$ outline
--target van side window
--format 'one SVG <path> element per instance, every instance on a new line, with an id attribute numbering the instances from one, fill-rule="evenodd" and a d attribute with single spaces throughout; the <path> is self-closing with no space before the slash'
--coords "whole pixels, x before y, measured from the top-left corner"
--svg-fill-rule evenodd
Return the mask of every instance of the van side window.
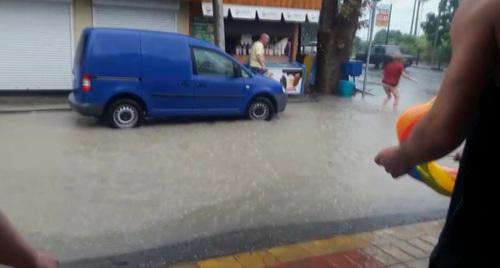
<path id="1" fill-rule="evenodd" d="M 192 49 L 193 53 L 192 54 L 194 58 L 193 61 L 194 73 L 200 75 L 222 76 L 227 77 L 234 77 L 235 75 L 234 71 L 235 71 L 234 65 L 231 60 L 216 52 L 206 49 L 194 47 Z"/>
<path id="2" fill-rule="evenodd" d="M 249 73 L 245 70 L 238 67 L 239 70 L 240 68 L 241 72 L 241 77 L 245 78 L 249 78 L 250 77 Z"/>

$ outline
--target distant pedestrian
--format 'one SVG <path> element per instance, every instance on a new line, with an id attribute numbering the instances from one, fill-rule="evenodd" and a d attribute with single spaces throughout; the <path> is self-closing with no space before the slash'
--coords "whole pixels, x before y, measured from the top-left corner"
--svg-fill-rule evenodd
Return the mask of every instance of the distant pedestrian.
<path id="1" fill-rule="evenodd" d="M 403 77 L 416 83 L 416 80 L 406 73 L 404 63 L 404 59 L 401 54 L 397 53 L 393 55 L 393 59 L 384 66 L 383 74 L 383 78 L 382 82 L 384 90 L 387 95 L 382 105 L 384 109 L 385 107 L 392 97 L 394 97 L 393 109 L 396 110 L 399 104 L 400 98 L 399 85 L 401 77 Z"/>
<path id="2" fill-rule="evenodd" d="M 265 48 L 266 46 L 269 42 L 269 35 L 263 33 L 258 40 L 253 43 L 251 49 L 249 62 L 251 70 L 255 73 L 258 74 L 266 74 L 268 70 L 266 69 L 265 58 Z"/>

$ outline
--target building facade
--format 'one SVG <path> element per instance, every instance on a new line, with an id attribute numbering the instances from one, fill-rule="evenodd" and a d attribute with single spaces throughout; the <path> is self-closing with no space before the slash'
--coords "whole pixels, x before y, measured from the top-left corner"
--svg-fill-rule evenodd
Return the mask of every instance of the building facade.
<path id="1" fill-rule="evenodd" d="M 211 41 L 211 2 L 204 0 L 21 0 L 0 0 L 0 91 L 69 91 L 72 87 L 72 69 L 74 52 L 82 30 L 87 27 L 111 27 L 141 29 L 183 33 Z M 293 60 L 300 51 L 299 44 L 305 35 L 315 36 L 307 27 L 318 22 L 321 0 L 224 0 L 226 23 L 226 33 L 229 48 L 227 52 L 244 59 L 242 53 L 237 53 L 236 48 L 241 47 L 259 32 L 268 31 L 278 41 L 287 37 L 292 43 Z"/>
<path id="2" fill-rule="evenodd" d="M 114 27 L 131 28 L 166 31 L 171 32 L 189 33 L 189 25 L 188 2 L 180 0 L 144 0 L 140 1 L 126 0 L 0 0 L 0 76 L 0 91 L 55 90 L 62 90 L 66 91 L 72 88 L 72 64 L 74 51 L 82 29 L 89 27 Z"/>

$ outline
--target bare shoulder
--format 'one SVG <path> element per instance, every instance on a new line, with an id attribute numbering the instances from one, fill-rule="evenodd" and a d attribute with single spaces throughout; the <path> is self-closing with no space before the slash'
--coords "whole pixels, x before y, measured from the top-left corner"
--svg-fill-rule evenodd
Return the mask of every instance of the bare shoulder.
<path id="1" fill-rule="evenodd" d="M 462 2 L 472 2 L 467 4 L 469 9 L 477 1 L 477 9 L 476 14 L 483 17 L 483 19 L 488 20 L 492 27 L 494 34 L 494 39 L 496 51 L 496 57 L 494 60 L 495 69 L 494 73 L 496 86 L 500 87 L 500 15 L 500 0 L 466 0 Z"/>
<path id="2" fill-rule="evenodd" d="M 498 26 L 498 12 L 500 4 L 500 0 L 462 0 L 458 9 L 455 13 L 451 29 L 451 39 L 453 55 L 448 71 L 449 77 L 455 79 L 454 83 L 462 85 L 465 87 L 472 87 L 475 82 L 485 83 L 489 77 L 488 73 L 491 73 L 492 68 L 496 68 L 498 61 Z M 474 78 L 464 82 L 468 78 Z"/>
<path id="3" fill-rule="evenodd" d="M 454 24 L 460 27 L 467 26 L 483 25 L 488 24 L 492 26 L 500 22 L 500 18 L 498 14 L 500 7 L 500 0 L 462 0 L 460 5 L 455 15 L 454 20 Z"/>
<path id="4" fill-rule="evenodd" d="M 492 48 L 497 46 L 493 44 L 498 42 L 500 19 L 498 15 L 500 8 L 500 0 L 462 0 L 454 17 L 451 30 L 452 43 L 456 46 L 461 46 L 462 44 L 473 43 L 477 45 L 484 45 L 484 48 L 489 48 L 490 54 Z"/>
<path id="5" fill-rule="evenodd" d="M 495 30 L 497 42 L 497 45 L 500 41 L 500 15 L 499 17 L 500 9 L 500 0 L 490 0 L 489 6 L 486 7 L 489 8 L 489 12 L 493 13 L 495 15 L 492 15 L 493 19 L 492 19 L 495 26 Z M 500 50 L 500 45 L 499 48 Z"/>

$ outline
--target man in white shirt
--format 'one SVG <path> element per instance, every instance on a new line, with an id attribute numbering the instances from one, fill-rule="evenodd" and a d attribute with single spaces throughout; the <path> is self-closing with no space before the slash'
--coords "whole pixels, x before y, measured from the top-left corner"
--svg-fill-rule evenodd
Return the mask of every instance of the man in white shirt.
<path id="1" fill-rule="evenodd" d="M 267 71 L 265 63 L 265 47 L 269 42 L 269 35 L 263 33 L 258 40 L 253 43 L 251 48 L 250 61 L 250 67 L 252 71 L 252 72 L 260 74 L 265 74 Z"/>

